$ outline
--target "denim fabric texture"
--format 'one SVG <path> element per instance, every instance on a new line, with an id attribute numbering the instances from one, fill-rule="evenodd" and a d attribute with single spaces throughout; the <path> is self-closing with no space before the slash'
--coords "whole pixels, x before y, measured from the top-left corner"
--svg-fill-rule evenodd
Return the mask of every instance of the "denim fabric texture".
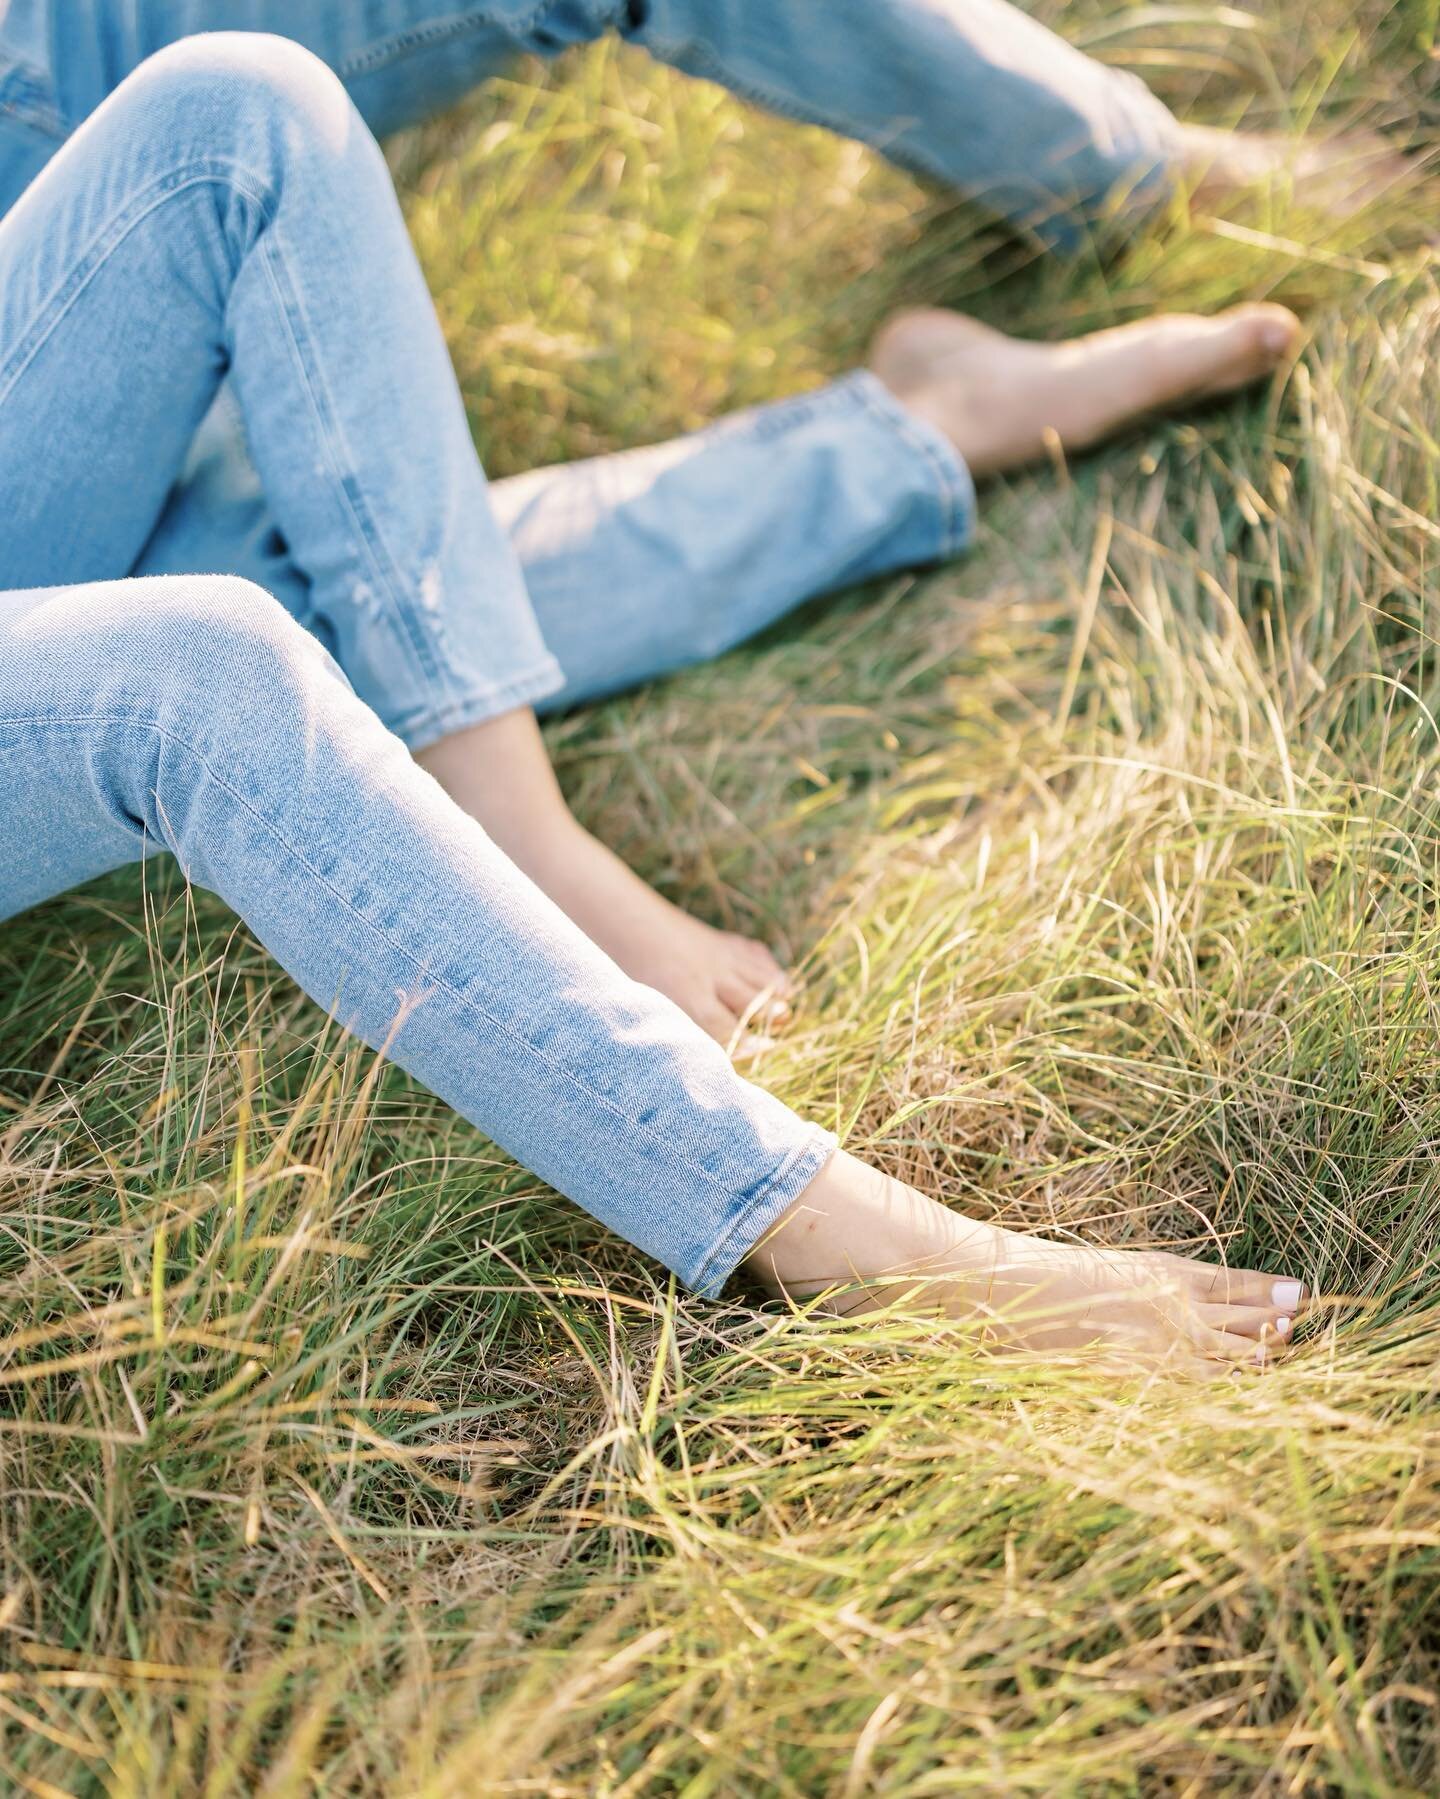
<path id="1" fill-rule="evenodd" d="M 461 9 L 394 0 L 0 0 L 0 830 L 0 918 L 160 848 L 236 910 L 304 989 L 530 1167 L 702 1292 L 710 1294 L 830 1157 L 835 1140 L 759 1090 L 669 1000 L 627 978 L 445 796 L 407 751 L 518 706 L 574 704 L 725 650 L 817 592 L 961 550 L 974 526 L 974 488 L 960 458 L 867 373 L 730 418 L 681 440 L 488 485 L 475 455 L 441 335 L 373 135 L 447 106 L 520 48 L 547 53 L 610 29 L 795 116 L 827 122 L 1028 219 L 1164 182 L 1169 118 L 1130 78 L 1100 69 L 995 0 L 828 0 L 822 34 L 810 0 L 503 0 Z"/>

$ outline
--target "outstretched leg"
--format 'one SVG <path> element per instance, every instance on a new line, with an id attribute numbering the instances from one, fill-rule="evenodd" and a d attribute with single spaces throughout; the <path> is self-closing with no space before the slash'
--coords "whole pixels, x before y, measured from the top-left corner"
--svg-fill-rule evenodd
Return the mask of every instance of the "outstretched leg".
<path id="1" fill-rule="evenodd" d="M 536 1172 L 704 1292 L 714 1291 L 757 1236 L 795 1199 L 833 1153 L 833 1139 L 739 1077 L 723 1051 L 661 994 L 630 979 L 452 803 L 353 691 L 332 659 L 269 595 L 233 577 L 174 577 L 0 594 L 0 832 L 13 851 L 0 860 L 0 918 L 153 849 L 172 851 L 189 879 L 222 895 L 302 986 L 365 1041 L 386 1051 Z"/>
<path id="2" fill-rule="evenodd" d="M 1322 209 L 1352 211 L 1407 177 L 1407 162 L 1368 134 L 1297 145 L 1273 134 L 1217 131 L 1179 124 L 1136 77 L 1090 58 L 1005 0 L 691 0 L 497 0 L 461 7 L 435 0 L 12 0 L 0 10 L 0 76 L 10 75 L 0 116 L 0 213 L 70 131 L 149 55 L 189 35 L 223 29 L 292 37 L 338 73 L 371 129 L 380 134 L 435 116 L 523 51 L 546 56 L 613 30 L 679 68 L 718 81 L 747 99 L 866 142 L 901 164 L 972 196 L 1057 249 L 1075 248 L 1094 224 L 1134 218 L 1182 179 L 1211 202 L 1233 190 L 1276 180 Z"/>
<path id="3" fill-rule="evenodd" d="M 0 834 L 14 852 L 0 862 L 0 918 L 57 890 L 164 845 L 193 880 L 220 893 L 307 991 L 559 1189 L 705 1293 L 717 1292 L 741 1258 L 774 1287 L 805 1293 L 831 1288 L 846 1309 L 899 1299 L 956 1317 L 982 1317 L 998 1343 L 1046 1348 L 1101 1342 L 1131 1362 L 1158 1360 L 1200 1373 L 1221 1372 L 1284 1340 L 1303 1298 L 1298 1284 L 1157 1255 L 1130 1256 L 1017 1237 L 971 1221 L 835 1151 L 834 1139 L 740 1077 L 722 1051 L 663 995 L 626 977 L 445 795 L 352 691 L 331 659 L 268 595 L 235 579 L 182 577 L 0 595 Z"/>
<path id="4" fill-rule="evenodd" d="M 325 60 L 340 77 L 372 129 L 382 134 L 431 116 L 455 102 L 522 50 L 545 55 L 614 31 L 681 69 L 712 79 L 774 110 L 861 139 L 902 164 L 984 200 L 996 211 L 1063 244 L 1075 242 L 1091 213 L 1143 205 L 1164 190 L 1180 159 L 1182 135 L 1163 105 L 1134 77 L 1087 57 L 1004 0 L 723 0 L 496 0 L 460 7 L 433 0 L 140 0 L 19 0 L 8 23 L 0 17 L 0 50 L 49 75 L 55 96 L 44 112 L 57 129 L 72 128 L 145 59 L 181 38 L 208 31 L 251 31 L 289 36 Z"/>

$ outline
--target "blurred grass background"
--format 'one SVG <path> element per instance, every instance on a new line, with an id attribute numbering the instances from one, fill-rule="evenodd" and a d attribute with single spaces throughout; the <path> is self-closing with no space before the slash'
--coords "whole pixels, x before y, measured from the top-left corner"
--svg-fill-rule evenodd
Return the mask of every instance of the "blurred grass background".
<path id="1" fill-rule="evenodd" d="M 549 740 L 580 815 L 668 893 L 712 919 L 763 932 L 802 967 L 805 1003 L 760 1077 L 886 1166 L 986 1217 L 1107 1242 L 1157 1241 L 1290 1270 L 1332 1296 L 1291 1362 L 1266 1379 L 1214 1390 L 989 1359 L 915 1327 L 692 1302 L 397 1073 L 339 1040 L 220 906 L 161 867 L 108 879 L 0 929 L 0 1785 L 37 1794 L 785 1795 L 1429 1793 L 1440 1779 L 1440 1311 L 1436 1311 L 1440 813 L 1436 196 L 1430 183 L 1344 222 L 1274 198 L 1203 219 L 1183 203 L 1110 257 L 1042 264 L 974 214 L 844 145 L 604 45 L 548 68 L 529 63 L 391 153 L 489 467 L 497 474 L 666 436 L 843 369 L 897 301 L 955 303 L 1014 330 L 1057 336 L 1152 309 L 1275 295 L 1305 309 L 1313 338 L 1284 388 L 1143 432 L 1084 463 L 990 487 L 977 551 L 962 564 L 823 602 L 724 662 L 554 724 Z M 1044 14 L 1196 118 L 1273 127 L 1373 124 L 1423 148 L 1436 126 L 1433 3 L 1268 7 L 1073 5 Z"/>

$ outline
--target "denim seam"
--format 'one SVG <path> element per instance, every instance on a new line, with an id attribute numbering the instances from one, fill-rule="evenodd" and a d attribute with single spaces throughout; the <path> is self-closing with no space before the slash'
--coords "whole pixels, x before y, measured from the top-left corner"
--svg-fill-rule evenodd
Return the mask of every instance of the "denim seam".
<path id="1" fill-rule="evenodd" d="M 859 370 L 851 377 L 852 389 L 863 408 L 886 424 L 923 459 L 933 475 L 939 498 L 941 516 L 939 561 L 955 557 L 965 548 L 973 534 L 977 511 L 973 478 L 961 454 L 942 439 L 937 441 L 923 422 L 913 418 L 899 401 L 893 399 L 869 370 Z"/>
<path id="2" fill-rule="evenodd" d="M 454 1003 L 479 1017 L 575 1087 L 596 1104 L 671 1155 L 684 1170 L 745 1211 L 753 1210 L 757 1195 L 772 1189 L 780 1174 L 768 1175 L 758 1190 L 738 1195 L 704 1168 L 678 1154 L 672 1141 L 629 1115 L 525 1037 L 444 980 L 363 913 L 229 782 L 219 775 L 199 748 L 161 725 L 115 713 L 54 716 L 11 716 L 0 719 L 0 725 L 61 729 L 72 726 L 105 726 L 157 737 L 194 758 L 217 787 L 228 796 L 371 935 L 415 968 L 420 978 L 447 995 Z M 799 1145 L 784 1158 L 780 1173 L 791 1166 L 805 1145 Z M 812 1138 L 816 1126 L 807 1127 Z"/>
<path id="3" fill-rule="evenodd" d="M 352 474 L 355 460 L 342 432 L 324 376 L 304 347 L 314 339 L 297 286 L 291 278 L 282 240 L 273 224 L 261 249 L 263 265 L 293 349 L 302 382 L 326 452 L 338 497 L 366 553 L 365 559 L 389 595 L 391 620 L 403 645 L 410 651 L 425 683 L 445 683 L 446 665 L 415 613 L 395 558 L 364 499 Z"/>
<path id="4" fill-rule="evenodd" d="M 562 690 L 565 678 L 563 670 L 552 655 L 502 682 L 470 687 L 440 707 L 418 706 L 385 721 L 388 727 L 411 747 L 426 747 L 440 736 L 451 734 L 497 715 L 497 707 L 508 709 L 535 702 Z"/>
<path id="5" fill-rule="evenodd" d="M 817 1162 L 822 1151 L 827 1162 L 839 1147 L 836 1135 L 813 1124 L 806 1139 L 796 1145 L 771 1177 L 747 1199 L 742 1210 L 732 1217 L 719 1239 L 707 1253 L 696 1272 L 692 1285 L 703 1296 L 715 1296 L 738 1262 L 768 1226 L 768 1219 L 738 1254 L 732 1254 L 729 1247 L 736 1235 L 751 1224 L 756 1212 L 763 1213 L 772 1195 L 785 1184 L 796 1168 L 813 1160 Z M 712 1272 L 718 1266 L 721 1271 L 717 1279 Z"/>
<path id="6" fill-rule="evenodd" d="M 344 448 L 315 390 L 310 363 L 296 338 L 297 325 L 274 271 L 272 249 L 283 258 L 283 249 L 274 241 L 275 195 L 252 172 L 232 163 L 203 158 L 169 171 L 135 195 L 97 230 L 58 286 L 37 305 L 37 316 L 28 338 L 22 338 L 8 363 L 0 366 L 0 405 L 6 401 L 19 380 L 109 260 L 133 232 L 169 200 L 207 182 L 223 186 L 253 201 L 261 209 L 269 241 L 261 246 L 262 259 L 291 341 L 321 437 L 331 455 L 331 465 L 342 500 L 374 568 L 388 590 L 401 644 L 410 650 L 427 684 L 444 681 L 444 663 L 435 654 L 405 598 L 393 557 L 369 527 L 368 511 L 356 505 L 336 449 Z"/>
<path id="7" fill-rule="evenodd" d="M 17 382 L 107 262 L 131 234 L 165 202 L 193 186 L 225 182 L 264 209 L 268 224 L 273 198 L 262 185 L 258 190 L 249 186 L 249 172 L 209 160 L 190 163 L 159 178 L 104 223 L 58 285 L 38 303 L 36 321 L 5 364 L 0 364 L 0 405 L 6 400 Z"/>
<path id="8" fill-rule="evenodd" d="M 516 36 L 530 31 L 550 8 L 553 0 L 537 0 L 531 10 L 513 17 L 505 17 L 493 6 L 472 9 L 421 27 L 413 27 L 358 50 L 336 66 L 342 81 L 369 72 L 416 50 L 426 49 L 464 35 L 477 27 L 494 26 Z"/>
<path id="9" fill-rule="evenodd" d="M 62 143 L 71 128 L 61 111 L 48 73 L 35 63 L 8 55 L 0 63 L 0 117 L 11 119 Z"/>

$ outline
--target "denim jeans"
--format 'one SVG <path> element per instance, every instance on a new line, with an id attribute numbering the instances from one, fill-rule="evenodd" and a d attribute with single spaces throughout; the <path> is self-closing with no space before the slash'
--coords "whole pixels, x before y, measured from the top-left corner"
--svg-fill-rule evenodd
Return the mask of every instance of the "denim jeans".
<path id="1" fill-rule="evenodd" d="M 543 46 L 606 24 L 616 7 L 506 1 L 456 16 L 385 0 L 292 7 L 348 77 L 345 85 L 295 42 L 258 33 L 204 35 L 145 56 L 196 23 L 267 21 L 269 5 L 13 0 L 0 17 L 0 177 L 22 192 L 0 224 L 0 747 L 1 918 L 161 845 L 238 911 L 299 983 L 527 1164 L 702 1291 L 709 1293 L 825 1163 L 834 1141 L 744 1080 L 674 1005 L 622 975 L 415 766 L 405 749 L 526 702 L 579 700 L 725 648 L 812 592 L 960 548 L 973 516 L 969 477 L 952 450 L 863 373 L 678 442 L 487 487 L 383 163 L 354 99 L 388 125 L 451 97 L 508 44 Z M 626 27 L 687 66 L 705 66 L 685 21 L 703 12 L 735 54 L 727 75 L 754 88 L 742 7 L 629 6 Z M 865 7 L 954 25 L 948 5 Z"/>
<path id="2" fill-rule="evenodd" d="M 416 764 L 325 647 L 263 589 L 229 575 L 117 578 L 145 541 L 221 378 L 228 370 L 261 476 L 326 612 L 372 682 L 383 654 L 449 681 L 449 619 L 477 615 L 493 703 L 559 679 L 528 605 L 518 562 L 491 512 L 441 338 L 380 153 L 337 79 L 306 50 L 258 33 L 194 37 L 149 59 L 72 137 L 0 225 L 0 586 L 0 917 L 159 847 L 173 853 L 190 879 L 222 895 L 305 989 L 542 1176 L 708 1293 L 829 1158 L 834 1139 L 738 1076 L 724 1052 L 662 995 L 629 979 L 502 855 Z"/>
<path id="3" fill-rule="evenodd" d="M 234 394 L 221 389 L 147 542 L 121 573 L 235 572 L 262 585 L 328 644 L 361 694 L 414 748 L 525 699 L 543 710 L 588 700 L 724 651 L 811 596 L 905 565 L 948 556 L 963 548 L 974 516 L 969 477 L 946 445 L 897 409 L 878 382 L 861 372 L 817 394 L 740 415 L 679 442 L 533 473 L 490 489 L 491 510 L 518 554 L 532 612 L 560 672 L 500 654 L 502 601 L 403 617 L 403 638 L 315 585 L 316 570 L 296 557 L 281 507 L 255 472 Z M 1063 244 L 1073 241 L 1097 206 L 1134 210 L 1162 189 L 1175 152 L 1175 121 L 1133 76 L 1096 64 L 1001 0 L 824 0 L 825 30 L 816 32 L 817 0 L 494 0 L 464 7 L 433 0 L 10 0 L 0 8 L 0 210 L 120 79 L 160 47 L 210 26 L 268 30 L 302 41 L 338 72 L 365 120 L 379 132 L 422 119 L 456 99 L 519 50 L 547 53 L 613 28 L 676 65 L 711 76 L 781 111 L 867 139 L 899 160 L 973 192 Z M 596 590 L 624 596 L 624 606 L 596 606 Z"/>
<path id="4" fill-rule="evenodd" d="M 1176 152 L 1176 126 L 1164 107 L 1135 76 L 1096 63 L 1002 0 L 485 0 L 480 5 L 459 0 L 7 0 L 0 7 L 0 118 L 11 119 L 10 146 L 0 143 L 0 189 L 15 191 L 50 148 L 150 53 L 197 31 L 243 29 L 292 36 L 339 72 L 364 118 L 379 136 L 430 116 L 459 99 L 521 50 L 546 55 L 613 31 L 680 69 L 715 80 L 771 110 L 863 140 L 902 165 L 986 201 L 995 211 L 1060 243 L 1073 243 L 1096 207 L 1145 205 L 1164 184 Z"/>

